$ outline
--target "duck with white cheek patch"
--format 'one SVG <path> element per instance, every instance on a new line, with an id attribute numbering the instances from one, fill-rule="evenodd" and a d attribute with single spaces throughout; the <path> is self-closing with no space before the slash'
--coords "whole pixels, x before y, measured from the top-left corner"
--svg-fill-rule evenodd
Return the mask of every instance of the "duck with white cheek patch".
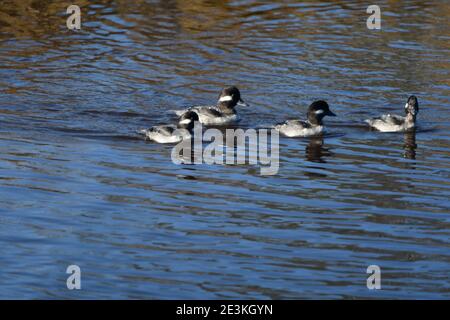
<path id="1" fill-rule="evenodd" d="M 414 128 L 416 125 L 416 118 L 419 111 L 419 106 L 418 101 L 416 96 L 410 96 L 405 106 L 405 117 L 397 115 L 393 115 L 389 114 L 380 116 L 382 117 L 365 120 L 365 121 L 371 127 L 382 132 L 400 132 L 407 131 Z"/>
<path id="2" fill-rule="evenodd" d="M 158 143 L 176 143 L 180 142 L 185 139 L 190 139 L 192 135 L 192 131 L 194 127 L 196 121 L 200 120 L 198 116 L 195 112 L 187 112 L 181 116 L 179 120 L 178 125 L 167 125 L 155 126 L 149 129 L 141 130 L 140 133 L 144 134 L 148 139 L 154 141 Z"/>
<path id="3" fill-rule="evenodd" d="M 320 100 L 314 102 L 309 106 L 307 114 L 307 121 L 299 120 L 289 120 L 283 123 L 279 124 L 274 127 L 279 132 L 288 137 L 305 137 L 317 135 L 323 132 L 324 129 L 322 121 L 325 116 L 337 116 L 329 109 L 329 105 L 324 100 Z"/>
<path id="4" fill-rule="evenodd" d="M 238 119 L 237 113 L 235 109 L 236 106 L 249 106 L 242 100 L 240 92 L 237 87 L 233 86 L 223 89 L 220 95 L 216 106 L 195 106 L 185 110 L 174 111 L 179 116 L 180 116 L 189 111 L 192 111 L 197 113 L 199 117 L 199 121 L 203 124 L 208 125 L 224 125 L 236 122 Z"/>

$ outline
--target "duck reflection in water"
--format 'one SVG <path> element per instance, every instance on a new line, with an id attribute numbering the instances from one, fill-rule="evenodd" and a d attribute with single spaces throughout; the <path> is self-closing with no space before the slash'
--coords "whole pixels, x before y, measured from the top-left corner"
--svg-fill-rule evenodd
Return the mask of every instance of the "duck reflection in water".
<path id="1" fill-rule="evenodd" d="M 322 158 L 332 156 L 332 152 L 330 152 L 328 148 L 324 147 L 324 141 L 323 136 L 317 136 L 310 138 L 310 141 L 306 147 L 305 152 L 306 161 L 307 160 L 311 162 L 326 163 L 326 161 Z"/>
<path id="2" fill-rule="evenodd" d="M 416 151 L 417 147 L 416 140 L 416 132 L 414 128 L 413 130 L 405 132 L 404 135 L 404 147 L 403 145 L 404 151 L 404 156 L 405 158 L 415 160 L 416 158 Z"/>

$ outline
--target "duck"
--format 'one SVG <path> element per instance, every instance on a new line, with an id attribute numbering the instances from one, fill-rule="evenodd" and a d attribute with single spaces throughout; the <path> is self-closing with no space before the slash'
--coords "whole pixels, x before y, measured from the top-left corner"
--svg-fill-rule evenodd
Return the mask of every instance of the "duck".
<path id="1" fill-rule="evenodd" d="M 146 138 L 152 141 L 163 144 L 170 143 L 178 143 L 185 139 L 190 139 L 192 136 L 192 131 L 196 122 L 200 120 L 196 112 L 189 111 L 185 113 L 180 117 L 177 125 L 164 125 L 154 126 L 148 129 L 140 130 L 140 133 L 146 136 Z"/>
<path id="2" fill-rule="evenodd" d="M 419 105 L 418 100 L 416 96 L 413 95 L 408 98 L 407 102 L 404 107 L 405 111 L 405 116 L 394 115 L 388 114 L 383 115 L 377 118 L 370 119 L 364 120 L 370 127 L 382 132 L 402 132 L 410 130 L 416 127 L 416 120 L 419 110 Z"/>
<path id="3" fill-rule="evenodd" d="M 285 136 L 290 137 L 303 137 L 314 136 L 319 134 L 323 132 L 324 128 L 322 120 L 326 116 L 330 116 L 335 117 L 336 115 L 331 111 L 327 102 L 323 100 L 319 100 L 313 102 L 308 108 L 306 121 L 300 120 L 288 120 L 282 123 L 275 125 L 274 129 L 278 131 Z"/>
<path id="4" fill-rule="evenodd" d="M 225 125 L 233 123 L 239 120 L 235 107 L 238 106 L 242 106 L 246 107 L 248 106 L 241 97 L 241 94 L 239 90 L 236 86 L 231 86 L 223 89 L 220 94 L 217 104 L 214 106 L 194 106 L 184 110 L 179 110 L 175 111 L 177 116 L 181 116 L 187 112 L 194 112 L 198 114 L 199 122 L 205 125 Z"/>

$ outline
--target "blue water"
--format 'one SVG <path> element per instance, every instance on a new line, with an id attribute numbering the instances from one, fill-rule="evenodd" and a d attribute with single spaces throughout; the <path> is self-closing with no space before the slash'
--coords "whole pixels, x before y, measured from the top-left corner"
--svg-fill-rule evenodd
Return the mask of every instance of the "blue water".
<path id="1" fill-rule="evenodd" d="M 450 298 L 450 115 L 450 45 L 449 5 L 447 1 L 379 1 L 382 11 L 382 31 L 367 30 L 367 2 L 355 1 L 268 3 L 264 1 L 228 1 L 221 3 L 202 1 L 77 1 L 82 11 L 82 29 L 76 33 L 66 30 L 65 5 L 55 2 L 14 0 L 0 6 L 0 278 L 0 298 L 38 299 L 71 298 L 89 299 L 124 298 L 178 299 L 259 298 Z M 309 139 L 280 138 L 280 170 L 276 176 L 261 176 L 258 165 L 174 165 L 170 158 L 172 146 L 149 143 L 135 133 L 139 129 L 175 121 L 168 111 L 194 104 L 214 103 L 223 85 L 236 84 L 251 107 L 239 109 L 241 129 L 263 127 L 286 119 L 302 117 L 311 101 L 325 98 L 338 117 L 326 120 L 328 135 Z M 419 127 L 415 133 L 384 134 L 369 130 L 361 120 L 384 113 L 402 113 L 408 95 L 417 94 L 420 104 Z M 66 268 L 75 263 L 82 270 L 82 289 L 70 291 L 66 286 Z M 382 272 L 382 290 L 366 289 L 366 267 L 379 264 Z"/>

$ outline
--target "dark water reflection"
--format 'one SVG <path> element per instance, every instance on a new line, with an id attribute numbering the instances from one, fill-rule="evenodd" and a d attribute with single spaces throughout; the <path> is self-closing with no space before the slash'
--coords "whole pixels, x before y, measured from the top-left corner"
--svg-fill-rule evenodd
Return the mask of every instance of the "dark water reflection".
<path id="1" fill-rule="evenodd" d="M 450 207 L 449 30 L 449 6 L 447 1 L 382 1 L 382 31 L 366 30 L 366 1 L 295 2 L 269 3 L 262 1 L 76 1 L 82 7 L 82 31 L 70 33 L 65 26 L 67 1 L 8 0 L 0 2 L 0 216 L 1 270 L 0 297 L 43 298 L 449 298 Z M 241 128 L 264 127 L 305 113 L 306 106 L 315 99 L 326 99 L 339 117 L 327 120 L 329 134 L 313 139 L 280 139 L 280 174 L 263 178 L 256 166 L 176 165 L 170 161 L 171 147 L 143 141 L 135 133 L 137 129 L 174 120 L 167 110 L 214 101 L 223 84 L 237 84 L 252 108 L 241 109 Z M 420 98 L 419 131 L 405 134 L 382 134 L 368 130 L 360 120 L 386 112 L 401 112 L 408 94 L 415 94 Z M 67 265 L 78 264 L 83 272 L 83 290 L 75 292 L 65 289 Z M 374 263 L 382 267 L 382 290 L 374 292 L 366 289 L 366 267 Z"/>
<path id="2" fill-rule="evenodd" d="M 404 133 L 404 157 L 410 159 L 415 160 L 416 156 L 416 151 L 417 147 L 416 140 L 416 130 Z"/>
<path id="3" fill-rule="evenodd" d="M 332 156 L 332 152 L 325 146 L 324 145 L 324 140 L 323 136 L 318 136 L 320 137 L 314 137 L 309 139 L 309 142 L 305 149 L 305 157 L 308 161 L 315 162 L 326 163 L 325 157 L 330 157 Z"/>

